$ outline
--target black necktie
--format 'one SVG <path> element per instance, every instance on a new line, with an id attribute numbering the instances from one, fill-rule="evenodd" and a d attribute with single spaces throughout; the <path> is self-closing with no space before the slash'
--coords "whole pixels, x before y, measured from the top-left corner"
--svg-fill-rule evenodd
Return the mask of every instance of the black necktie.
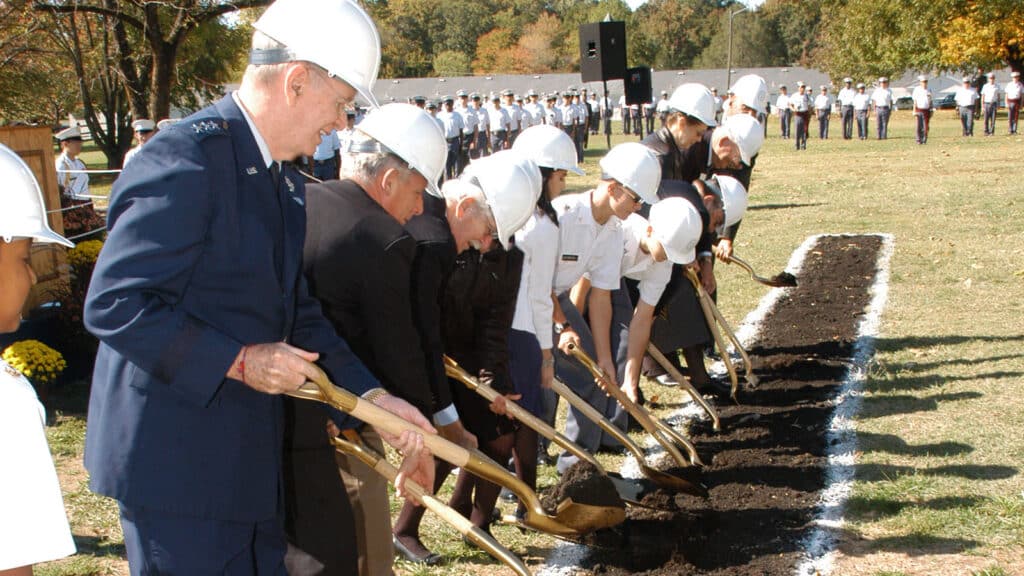
<path id="1" fill-rule="evenodd" d="M 275 191 L 279 188 L 280 180 L 280 168 L 278 162 L 275 161 L 270 165 L 269 170 L 274 186 Z"/>

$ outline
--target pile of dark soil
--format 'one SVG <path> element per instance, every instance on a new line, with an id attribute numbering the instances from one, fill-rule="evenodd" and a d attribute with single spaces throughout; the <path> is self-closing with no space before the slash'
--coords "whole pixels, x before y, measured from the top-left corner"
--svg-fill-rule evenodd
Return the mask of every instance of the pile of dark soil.
<path id="1" fill-rule="evenodd" d="M 716 434 L 707 423 L 701 423 L 690 435 L 706 464 L 702 479 L 709 488 L 709 499 L 657 492 L 648 496 L 657 510 L 634 507 L 627 509 L 627 522 L 619 529 L 623 543 L 615 550 L 595 550 L 586 563 L 592 574 L 705 575 L 790 575 L 802 556 L 801 543 L 814 516 L 826 462 L 826 431 L 834 397 L 848 370 L 859 323 L 870 300 L 869 288 L 874 280 L 881 239 L 875 236 L 823 237 L 805 258 L 798 287 L 788 290 L 770 316 L 764 320 L 758 340 L 748 351 L 761 382 L 758 388 L 739 393 L 740 405 L 719 401 L 722 431 Z"/>
<path id="2" fill-rule="evenodd" d="M 548 489 L 542 491 L 540 495 L 542 508 L 550 515 L 554 515 L 560 503 L 570 498 L 574 503 L 606 507 L 625 507 L 611 480 L 590 463 L 585 461 L 580 461 L 570 467 L 562 476 L 559 483 Z"/>

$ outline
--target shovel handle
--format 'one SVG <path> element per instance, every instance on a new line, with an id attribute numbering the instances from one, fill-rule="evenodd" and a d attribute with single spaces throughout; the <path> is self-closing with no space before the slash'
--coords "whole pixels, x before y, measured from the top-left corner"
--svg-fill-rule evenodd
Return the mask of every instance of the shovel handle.
<path id="1" fill-rule="evenodd" d="M 674 443 L 667 441 L 661 433 L 659 428 L 647 410 L 631 401 L 620 388 L 611 384 L 603 370 L 585 352 L 574 345 L 569 343 L 568 349 L 571 355 L 575 358 L 589 370 L 607 394 L 612 397 L 636 419 L 644 429 L 656 439 L 680 466 L 687 466 L 692 463 L 685 459 L 676 447 Z"/>
<path id="2" fill-rule="evenodd" d="M 706 322 L 716 344 L 721 351 L 722 360 L 725 365 L 730 377 L 731 388 L 730 391 L 730 396 L 735 403 L 738 387 L 738 376 L 731 360 L 728 355 L 725 342 L 718 329 L 715 315 L 710 305 L 712 304 L 710 297 L 704 289 L 696 272 L 689 268 L 685 268 L 685 272 L 698 295 L 698 300 L 704 313 Z"/>
<path id="3" fill-rule="evenodd" d="M 506 411 L 516 419 L 575 456 L 590 463 L 603 473 L 607 473 L 598 460 L 592 455 L 544 422 L 511 400 L 505 399 Z M 456 361 L 444 354 L 445 369 L 448 376 L 457 380 L 490 402 L 502 395 L 489 386 L 480 382 L 463 369 Z"/>
<path id="4" fill-rule="evenodd" d="M 748 354 L 728 322 L 714 303 L 709 298 L 709 305 L 718 323 L 728 339 L 732 342 L 733 346 L 740 355 L 744 362 L 745 372 L 745 377 L 749 385 L 755 386 L 759 383 L 757 377 L 753 372 L 752 364 Z M 723 357 L 726 355 L 723 350 Z"/>
<path id="5" fill-rule="evenodd" d="M 668 359 L 653 343 L 649 342 L 647 348 L 648 354 L 669 373 L 669 375 L 683 387 L 695 402 L 701 406 L 713 421 L 713 430 L 720 431 L 720 422 L 718 414 L 707 402 L 699 392 L 693 386 L 671 363 Z"/>
<path id="6" fill-rule="evenodd" d="M 504 563 L 517 574 L 521 576 L 530 576 L 530 572 L 522 561 L 469 520 L 430 494 L 416 482 L 407 479 L 404 488 L 421 501 L 423 505 L 460 533 L 488 552 L 496 559 Z M 340 438 L 333 438 L 332 440 L 337 450 L 355 457 L 393 484 L 399 472 L 389 461 L 361 443 L 347 441 Z"/>
<path id="7" fill-rule="evenodd" d="M 595 423 L 605 432 L 621 443 L 641 462 L 645 462 L 645 455 L 642 449 L 623 432 L 608 420 L 599 412 L 580 397 L 561 381 L 554 379 L 551 384 L 551 390 L 564 399 L 591 421 Z"/>

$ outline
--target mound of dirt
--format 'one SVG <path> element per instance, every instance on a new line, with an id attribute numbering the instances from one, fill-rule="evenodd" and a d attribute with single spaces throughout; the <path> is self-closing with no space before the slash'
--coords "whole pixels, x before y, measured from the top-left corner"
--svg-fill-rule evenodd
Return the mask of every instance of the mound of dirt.
<path id="1" fill-rule="evenodd" d="M 622 508 L 624 505 L 610 479 L 587 461 L 580 461 L 570 467 L 562 476 L 558 484 L 541 492 L 541 505 L 548 514 L 553 515 L 562 501 L 569 499 L 576 503 L 597 506 Z"/>

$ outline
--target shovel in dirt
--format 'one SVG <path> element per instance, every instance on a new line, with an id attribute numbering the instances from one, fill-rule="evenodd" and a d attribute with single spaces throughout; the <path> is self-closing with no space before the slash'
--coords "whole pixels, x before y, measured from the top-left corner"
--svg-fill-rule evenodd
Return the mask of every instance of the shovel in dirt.
<path id="1" fill-rule="evenodd" d="M 311 364 L 318 375 L 290 394 L 295 397 L 323 402 L 392 435 L 398 435 L 407 430 L 422 435 L 424 443 L 433 454 L 488 481 L 507 488 L 520 498 L 526 508 L 525 525 L 548 534 L 564 537 L 574 537 L 619 524 L 625 520 L 625 511 L 623 506 L 601 506 L 576 503 L 569 499 L 559 502 L 553 517 L 547 514 L 535 492 L 500 465 L 481 453 L 469 450 L 448 441 L 438 435 L 424 433 L 422 429 L 403 419 L 332 384 L 320 367 Z"/>
<path id="2" fill-rule="evenodd" d="M 753 280 L 764 285 L 772 287 L 793 287 L 797 286 L 797 279 L 793 274 L 784 271 L 770 278 L 765 278 L 758 275 L 750 264 L 734 254 L 730 257 L 730 262 L 734 262 L 747 271 Z"/>
<path id="3" fill-rule="evenodd" d="M 757 386 L 759 380 L 753 372 L 752 364 L 747 353 L 728 323 L 704 288 L 697 275 L 692 269 L 687 268 L 686 273 L 698 295 L 699 302 L 704 312 L 707 324 L 715 340 L 716 345 L 721 352 L 722 360 L 730 376 L 731 384 L 731 397 L 735 402 L 738 385 L 738 377 L 732 361 L 727 352 L 726 346 L 717 327 L 720 326 L 741 356 L 744 362 L 746 380 L 752 386 Z"/>
<path id="4" fill-rule="evenodd" d="M 466 518 L 433 496 L 427 490 L 410 480 L 405 483 L 405 489 L 421 500 L 424 506 L 430 510 L 468 539 L 489 553 L 492 557 L 508 566 L 516 574 L 522 576 L 530 576 L 530 572 L 522 561 L 499 543 L 489 534 L 473 524 Z M 337 450 L 355 457 L 374 470 L 390 482 L 394 482 L 399 472 L 388 460 L 357 440 L 351 441 L 334 437 L 333 442 Z"/>
<path id="5" fill-rule="evenodd" d="M 556 379 L 551 383 L 551 389 L 616 440 L 625 446 L 628 451 L 632 453 L 639 466 L 641 473 L 657 487 L 707 497 L 707 491 L 704 486 L 667 472 L 661 471 L 647 465 L 646 456 L 641 448 L 625 433 L 613 424 L 599 412 L 564 384 Z M 640 501 L 644 495 L 652 490 L 645 488 L 643 492 L 635 494 L 632 501 Z M 620 486 L 617 482 L 616 487 L 622 493 Z M 628 502 L 632 500 L 622 497 Z M 611 476 L 614 482 L 616 477 Z"/>
<path id="6" fill-rule="evenodd" d="M 653 491 L 654 487 L 646 486 L 639 481 L 626 479 L 617 474 L 609 473 L 594 456 L 543 421 L 524 409 L 513 401 L 506 399 L 505 403 L 508 413 L 517 420 L 581 460 L 589 463 L 597 469 L 599 473 L 608 476 L 622 500 L 631 504 L 639 504 L 645 494 Z M 453 359 L 444 355 L 446 374 L 462 383 L 490 402 L 494 401 L 500 394 L 492 388 L 480 382 L 469 374 Z"/>

